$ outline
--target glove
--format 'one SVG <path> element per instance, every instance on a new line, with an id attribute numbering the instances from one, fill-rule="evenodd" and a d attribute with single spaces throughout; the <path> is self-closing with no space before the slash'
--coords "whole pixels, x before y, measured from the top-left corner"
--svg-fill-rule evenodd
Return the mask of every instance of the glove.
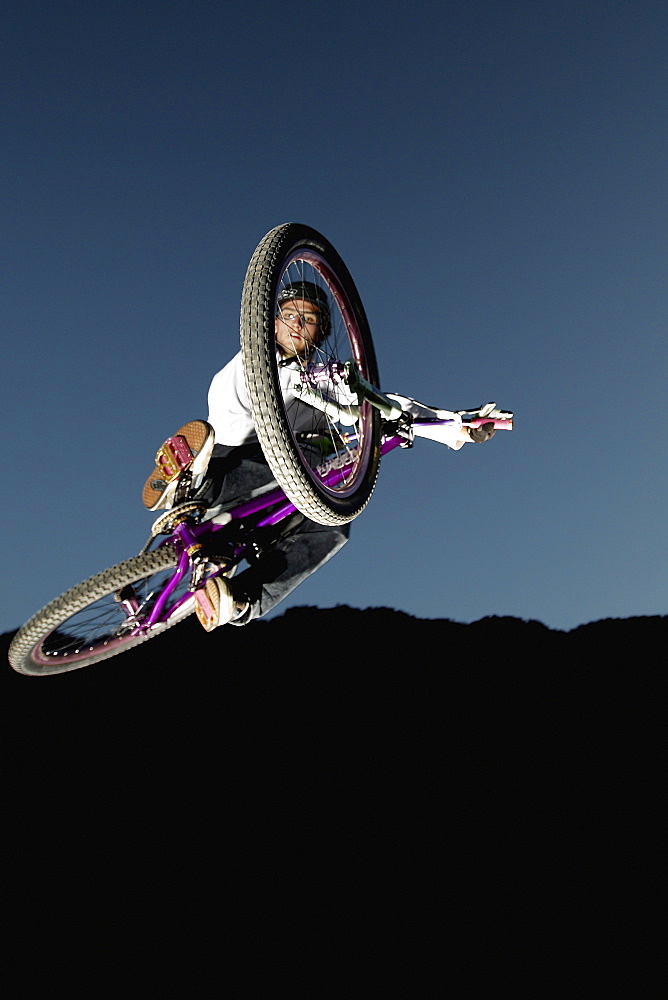
<path id="1" fill-rule="evenodd" d="M 496 432 L 496 428 L 493 422 L 488 422 L 478 427 L 469 427 L 469 434 L 472 441 L 476 443 L 483 443 L 491 439 Z"/>

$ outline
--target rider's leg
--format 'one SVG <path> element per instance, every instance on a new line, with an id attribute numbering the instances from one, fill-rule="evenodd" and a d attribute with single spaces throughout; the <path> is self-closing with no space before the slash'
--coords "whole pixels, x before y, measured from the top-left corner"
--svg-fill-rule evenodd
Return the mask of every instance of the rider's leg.
<path id="1" fill-rule="evenodd" d="M 345 545 L 349 534 L 349 526 L 325 526 L 305 518 L 293 531 L 260 557 L 251 567 L 226 582 L 234 598 L 237 612 L 231 623 L 240 625 L 266 614 L 289 595 L 301 582 L 322 566 Z M 254 490 L 274 482 L 271 472 L 258 445 L 235 447 L 216 445 L 208 470 L 208 489 L 204 496 L 211 509 L 230 507 L 235 502 L 242 502 Z"/>
<path id="2" fill-rule="evenodd" d="M 245 624 L 251 620 L 265 615 L 290 594 L 295 588 L 332 558 L 347 543 L 350 525 L 336 526 L 326 526 L 305 519 L 290 535 L 281 540 L 252 566 L 229 581 L 232 592 L 238 604 L 246 600 L 247 606 L 238 617 L 232 619 L 231 624 Z"/>
<path id="3" fill-rule="evenodd" d="M 214 517 L 216 512 L 233 506 L 246 500 L 253 491 L 266 486 L 277 485 L 258 443 L 235 447 L 215 445 L 204 482 L 197 492 L 197 496 L 203 500 L 209 508 L 209 517 Z"/>

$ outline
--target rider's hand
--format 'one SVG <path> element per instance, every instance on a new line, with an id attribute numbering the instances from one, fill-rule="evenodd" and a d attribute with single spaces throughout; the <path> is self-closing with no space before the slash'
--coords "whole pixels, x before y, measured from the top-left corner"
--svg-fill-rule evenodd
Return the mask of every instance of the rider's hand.
<path id="1" fill-rule="evenodd" d="M 493 422 L 488 422 L 478 427 L 469 427 L 468 430 L 470 438 L 474 443 L 483 443 L 491 439 L 497 431 Z"/>

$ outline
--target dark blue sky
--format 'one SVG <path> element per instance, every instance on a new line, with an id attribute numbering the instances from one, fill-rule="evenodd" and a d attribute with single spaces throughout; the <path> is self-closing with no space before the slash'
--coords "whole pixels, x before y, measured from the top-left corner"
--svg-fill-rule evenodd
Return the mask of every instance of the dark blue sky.
<path id="1" fill-rule="evenodd" d="M 226 2 L 47 3 L 27 1 L 2 13 L 2 244 L 4 581 L 1 630 L 14 628 L 60 591 L 139 550 L 152 524 L 139 495 L 159 443 L 187 419 L 205 416 L 208 381 L 238 348 L 238 303 L 247 261 L 263 233 L 283 221 L 307 222 L 330 238 L 352 270 L 372 324 L 384 386 L 451 409 L 493 400 L 517 413 L 517 430 L 456 454 L 428 441 L 386 458 L 372 504 L 356 523 L 347 549 L 293 595 L 292 604 L 391 606 L 421 616 L 469 621 L 491 614 L 535 618 L 560 629 L 603 617 L 664 614 L 668 606 L 664 402 L 666 385 L 668 96 L 668 8 L 664 2 L 349 2 L 240 5 Z"/>

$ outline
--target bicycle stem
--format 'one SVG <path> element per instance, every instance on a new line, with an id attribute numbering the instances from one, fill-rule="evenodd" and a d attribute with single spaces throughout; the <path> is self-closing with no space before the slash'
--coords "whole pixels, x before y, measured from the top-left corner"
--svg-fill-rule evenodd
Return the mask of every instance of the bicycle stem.
<path id="1" fill-rule="evenodd" d="M 354 360 L 345 362 L 344 369 L 344 382 L 352 391 L 357 393 L 359 400 L 365 399 L 373 406 L 380 411 L 387 420 L 398 420 L 403 411 L 401 407 L 369 382 L 361 375 Z"/>

